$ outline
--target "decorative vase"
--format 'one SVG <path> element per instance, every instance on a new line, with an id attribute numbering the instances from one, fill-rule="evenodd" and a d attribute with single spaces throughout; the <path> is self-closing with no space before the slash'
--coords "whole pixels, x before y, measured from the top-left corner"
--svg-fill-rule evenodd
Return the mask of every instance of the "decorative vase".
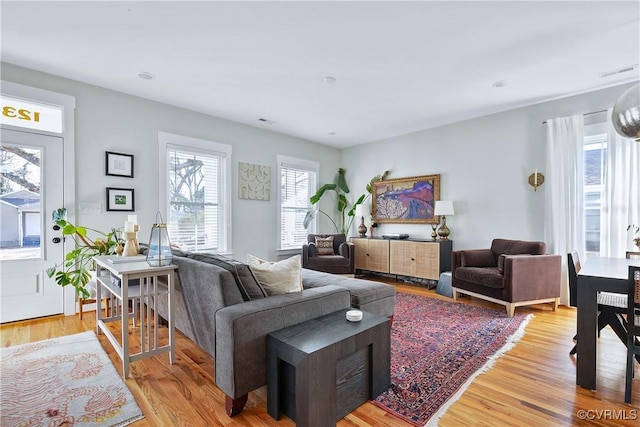
<path id="1" fill-rule="evenodd" d="M 431 237 L 433 241 L 437 240 L 437 234 L 436 229 L 437 231 L 437 225 L 431 225 L 432 230 Z"/>
<path id="2" fill-rule="evenodd" d="M 136 234 L 135 232 L 124 232 L 124 237 L 126 242 L 124 247 L 123 256 L 126 256 L 125 257 L 138 255 L 136 248 L 135 240 Z"/>
<path id="3" fill-rule="evenodd" d="M 124 251 L 124 247 L 121 242 L 118 242 L 116 247 L 115 250 L 115 251 L 118 256 L 122 256 L 122 255 Z"/>

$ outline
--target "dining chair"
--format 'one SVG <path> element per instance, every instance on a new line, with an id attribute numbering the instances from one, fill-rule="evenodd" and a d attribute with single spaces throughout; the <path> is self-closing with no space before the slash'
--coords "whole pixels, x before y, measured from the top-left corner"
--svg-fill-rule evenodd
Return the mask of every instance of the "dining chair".
<path id="1" fill-rule="evenodd" d="M 598 310 L 598 336 L 600 336 L 600 331 L 607 326 L 610 326 L 622 342 L 626 344 L 627 338 L 627 331 L 626 322 L 622 315 L 626 313 L 627 301 L 627 296 L 623 294 L 619 294 L 607 292 L 599 292 L 597 296 Z M 570 305 L 577 308 L 577 275 L 581 269 L 581 265 L 577 251 L 568 252 L 568 273 L 570 296 Z M 577 342 L 570 351 L 570 355 L 577 354 Z M 573 340 L 577 341 L 577 334 Z"/>
<path id="2" fill-rule="evenodd" d="M 634 374 L 634 358 L 637 359 L 640 357 L 640 343 L 637 338 L 640 336 L 640 266 L 629 266 L 628 292 L 627 317 L 627 360 L 625 390 L 625 403 L 631 403 L 632 381 Z"/>

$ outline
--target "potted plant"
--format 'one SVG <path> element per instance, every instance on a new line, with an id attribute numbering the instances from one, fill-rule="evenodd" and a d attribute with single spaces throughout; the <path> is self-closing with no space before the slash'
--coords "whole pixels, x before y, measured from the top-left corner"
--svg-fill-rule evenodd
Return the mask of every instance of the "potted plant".
<path id="1" fill-rule="evenodd" d="M 90 295 L 86 287 L 91 279 L 91 272 L 94 268 L 92 258 L 99 255 L 115 254 L 117 246 L 121 243 L 117 229 L 112 229 L 110 233 L 72 224 L 66 220 L 66 208 L 60 208 L 52 212 L 53 221 L 62 229 L 63 237 L 70 236 L 74 241 L 74 248 L 65 254 L 63 262 L 47 269 L 47 275 L 51 278 L 55 277 L 55 282 L 62 287 L 69 285 L 74 287 L 77 294 L 83 298 L 88 298 Z M 88 235 L 88 230 L 98 235 L 92 239 Z"/>
<path id="2" fill-rule="evenodd" d="M 326 216 L 333 224 L 337 232 L 345 234 L 347 236 L 351 228 L 355 215 L 355 210 L 358 205 L 364 203 L 371 195 L 374 183 L 385 179 L 390 174 L 388 170 L 372 178 L 366 187 L 367 193 L 361 195 L 353 204 L 349 210 L 347 210 L 349 203 L 346 196 L 350 191 L 345 178 L 346 170 L 340 167 L 334 183 L 322 185 L 310 199 L 312 205 L 316 205 L 326 193 L 333 191 L 336 195 L 336 207 L 337 211 L 340 215 L 340 226 L 337 225 L 330 215 L 321 210 L 312 209 L 307 212 L 303 224 L 307 229 L 311 221 L 318 212 Z M 345 214 L 350 218 L 347 222 Z"/>
<path id="3" fill-rule="evenodd" d="M 633 240 L 635 245 L 640 249 L 640 225 L 633 224 L 629 224 L 626 230 L 629 231 L 633 231 Z"/>

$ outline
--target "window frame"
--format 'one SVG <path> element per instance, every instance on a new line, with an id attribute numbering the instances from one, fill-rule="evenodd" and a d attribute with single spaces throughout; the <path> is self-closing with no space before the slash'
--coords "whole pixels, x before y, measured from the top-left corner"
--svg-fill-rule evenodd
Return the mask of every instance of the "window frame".
<path id="1" fill-rule="evenodd" d="M 167 156 L 170 147 L 180 149 L 185 151 L 207 155 L 222 155 L 219 190 L 220 194 L 220 203 L 223 203 L 221 221 L 223 225 L 220 229 L 221 233 L 217 253 L 232 254 L 232 212 L 231 189 L 231 164 L 232 146 L 227 144 L 158 131 L 159 153 L 159 211 L 168 222 L 169 202 L 169 160 Z"/>
<path id="2" fill-rule="evenodd" d="M 282 169 L 284 164 L 285 165 L 303 170 L 315 172 L 315 179 L 314 188 L 310 189 L 310 195 L 315 194 L 318 188 L 318 184 L 320 172 L 320 163 L 318 162 L 282 155 L 277 155 L 277 184 L 278 198 L 277 221 L 277 230 L 278 242 L 277 246 L 279 251 L 291 251 L 301 249 L 302 245 L 298 246 L 283 246 L 282 233 L 282 211 L 283 207 L 282 176 Z M 313 219 L 307 232 L 312 233 L 317 229 L 317 214 Z M 309 209 L 313 206 L 309 203 Z"/>

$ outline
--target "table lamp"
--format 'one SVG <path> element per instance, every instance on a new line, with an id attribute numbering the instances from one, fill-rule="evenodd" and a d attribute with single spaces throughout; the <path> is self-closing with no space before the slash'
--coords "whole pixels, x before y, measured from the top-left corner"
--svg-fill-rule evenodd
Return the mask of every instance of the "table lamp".
<path id="1" fill-rule="evenodd" d="M 434 216 L 442 216 L 442 224 L 437 232 L 440 237 L 440 240 L 448 240 L 448 236 L 450 235 L 450 230 L 446 224 L 446 215 L 454 215 L 454 209 L 452 201 L 435 201 Z"/>
<path id="2" fill-rule="evenodd" d="M 357 204 L 355 212 L 355 216 L 361 218 L 361 222 L 357 229 L 358 233 L 359 233 L 359 237 L 366 237 L 367 228 L 364 223 L 364 217 L 368 215 L 369 211 L 368 207 L 364 204 Z"/>

